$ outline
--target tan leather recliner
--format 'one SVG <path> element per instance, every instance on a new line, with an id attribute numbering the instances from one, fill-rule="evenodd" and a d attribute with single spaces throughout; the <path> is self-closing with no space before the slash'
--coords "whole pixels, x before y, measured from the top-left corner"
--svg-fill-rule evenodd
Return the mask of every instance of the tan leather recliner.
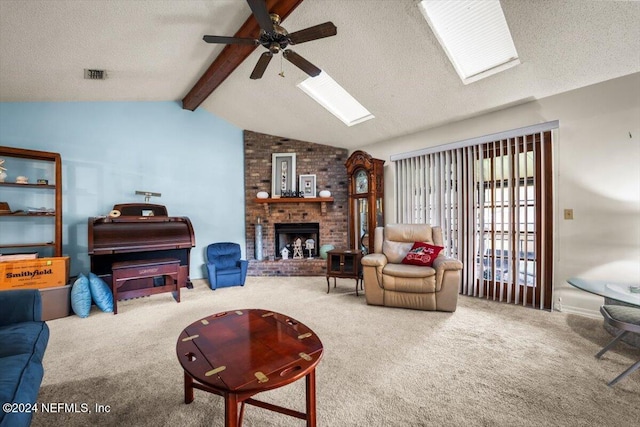
<path id="1" fill-rule="evenodd" d="M 425 310 L 432 310 L 454 312 L 456 308 L 463 265 L 461 261 L 445 256 L 443 250 L 433 262 L 433 267 L 402 264 L 401 262 L 415 242 L 424 242 L 439 246 L 444 246 L 441 227 L 434 227 L 424 224 L 389 224 L 385 227 L 376 227 L 374 238 L 374 252 L 362 258 L 365 293 L 367 304 Z"/>

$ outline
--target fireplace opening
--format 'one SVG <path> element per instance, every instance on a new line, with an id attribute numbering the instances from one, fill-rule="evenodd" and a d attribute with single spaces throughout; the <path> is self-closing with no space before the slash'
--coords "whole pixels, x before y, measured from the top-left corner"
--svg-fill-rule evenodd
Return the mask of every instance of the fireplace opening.
<path id="1" fill-rule="evenodd" d="M 276 258 L 282 258 L 282 250 L 286 248 L 288 252 L 288 258 L 317 258 L 319 255 L 319 223 L 275 223 L 275 252 Z"/>

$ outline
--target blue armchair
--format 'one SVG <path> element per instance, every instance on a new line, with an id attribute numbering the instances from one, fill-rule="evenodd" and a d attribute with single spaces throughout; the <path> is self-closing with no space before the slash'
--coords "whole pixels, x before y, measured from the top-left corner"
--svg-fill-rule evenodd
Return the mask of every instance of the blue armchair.
<path id="1" fill-rule="evenodd" d="M 207 269 L 210 287 L 214 290 L 220 287 L 237 286 L 244 286 L 247 273 L 248 264 L 248 260 L 241 260 L 241 252 L 240 245 L 232 242 L 212 243 L 207 248 Z"/>

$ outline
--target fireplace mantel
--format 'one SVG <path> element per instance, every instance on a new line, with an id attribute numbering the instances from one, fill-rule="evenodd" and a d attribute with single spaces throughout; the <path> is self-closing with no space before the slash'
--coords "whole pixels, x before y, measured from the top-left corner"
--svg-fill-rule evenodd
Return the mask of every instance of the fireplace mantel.
<path id="1" fill-rule="evenodd" d="M 331 203 L 335 200 L 333 197 L 312 198 L 290 197 L 282 197 L 280 198 L 263 198 L 265 199 L 256 198 L 253 200 L 257 203 L 310 203 L 326 202 Z"/>
<path id="2" fill-rule="evenodd" d="M 321 213 L 323 216 L 326 212 L 326 203 L 333 203 L 334 199 L 333 197 L 313 198 L 282 197 L 280 198 L 263 198 L 265 199 L 257 198 L 254 199 L 255 202 L 264 204 L 265 212 L 268 216 L 270 213 L 270 204 L 279 203 L 321 203 Z"/>

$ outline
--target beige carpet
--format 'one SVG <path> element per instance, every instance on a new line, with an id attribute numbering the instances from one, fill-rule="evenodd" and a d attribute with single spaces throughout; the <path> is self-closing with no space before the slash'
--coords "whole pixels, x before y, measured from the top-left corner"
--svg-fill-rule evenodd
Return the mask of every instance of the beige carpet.
<path id="1" fill-rule="evenodd" d="M 261 278 L 249 276 L 246 286 L 210 290 L 203 281 L 197 281 L 193 290 L 182 289 L 182 303 L 174 303 L 169 293 L 119 303 L 119 315 L 103 313 L 94 307 L 89 318 L 68 317 L 49 322 L 51 337 L 44 360 L 45 375 L 38 401 L 42 403 L 86 403 L 93 412 L 96 404 L 108 406 L 110 413 L 36 413 L 32 426 L 224 426 L 222 398 L 197 390 L 193 404 L 183 404 L 183 374 L 175 354 L 176 339 L 184 326 L 210 314 L 231 309 L 263 308 L 286 314 L 311 327 L 323 341 L 325 354 L 317 369 L 318 426 L 637 426 L 640 419 L 640 370 L 610 389 L 606 384 L 640 357 L 639 351 L 622 343 L 599 360 L 593 356 L 610 338 L 599 320 L 560 313 L 552 313 L 460 296 L 458 309 L 454 314 L 367 306 L 363 295 L 356 298 L 352 280 L 338 279 L 338 287 L 327 294 L 325 277 Z M 260 395 L 260 399 L 304 411 L 304 380 Z M 250 406 L 246 408 L 244 426 L 304 426 L 303 421 Z"/>

